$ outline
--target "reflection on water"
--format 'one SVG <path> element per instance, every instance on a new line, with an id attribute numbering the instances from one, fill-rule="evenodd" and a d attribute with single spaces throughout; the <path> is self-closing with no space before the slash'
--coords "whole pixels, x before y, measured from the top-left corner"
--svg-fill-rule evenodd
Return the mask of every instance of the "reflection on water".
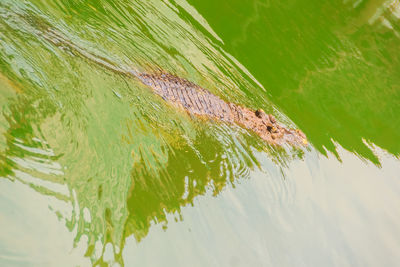
<path id="1" fill-rule="evenodd" d="M 162 69 L 189 79 L 227 100 L 274 113 L 279 119 L 292 124 L 267 98 L 271 98 L 305 131 L 314 147 L 321 152 L 332 151 L 345 162 L 348 154 L 336 152 L 338 145 L 379 165 L 378 153 L 372 149 L 377 145 L 395 156 L 400 153 L 396 140 L 399 136 L 398 103 L 398 56 L 395 50 L 398 43 L 398 5 L 394 2 L 379 1 L 343 3 L 343 15 L 332 12 L 333 7 L 327 4 L 315 4 L 331 16 L 325 22 L 315 15 L 304 18 L 304 14 L 310 14 L 306 5 L 260 4 L 246 5 L 242 12 L 232 16 L 230 8 L 209 10 L 203 14 L 212 16 L 206 19 L 186 1 L 111 1 L 101 0 L 85 3 L 46 0 L 27 2 L 5 0 L 0 3 L 0 95 L 2 111 L 0 118 L 0 176 L 14 183 L 14 187 L 4 182 L 2 187 L 18 192 L 19 199 L 41 197 L 40 202 L 49 205 L 51 211 L 72 235 L 73 241 L 64 236 L 54 241 L 55 246 L 65 239 L 94 264 L 124 263 L 124 259 L 140 262 L 140 256 L 134 259 L 125 255 L 142 250 L 138 244 L 150 242 L 150 252 L 158 251 L 157 237 L 150 235 L 173 225 L 174 229 L 164 241 L 178 240 L 187 234 L 177 233 L 176 224 L 195 218 L 208 218 L 191 224 L 208 229 L 194 234 L 203 246 L 195 251 L 200 255 L 213 254 L 213 259 L 199 266 L 245 264 L 234 258 L 225 263 L 216 260 L 224 255 L 221 247 L 231 250 L 228 236 L 237 243 L 248 239 L 247 249 L 254 244 L 255 252 L 249 256 L 242 245 L 243 256 L 255 264 L 276 265 L 289 262 L 278 250 L 283 246 L 274 229 L 301 232 L 302 228 L 292 227 L 291 223 L 298 220 L 303 229 L 310 230 L 302 216 L 311 212 L 302 209 L 312 193 L 310 188 L 323 189 L 324 180 L 312 183 L 323 171 L 317 165 L 322 165 L 331 171 L 341 167 L 333 158 L 320 160 L 317 150 L 301 151 L 268 147 L 250 133 L 240 128 L 196 119 L 169 106 L 137 81 L 115 74 L 47 41 L 38 21 L 43 21 L 89 52 L 104 57 L 121 66 L 150 71 Z M 38 246 L 36 255 L 19 255 L 12 237 L 1 234 L 0 259 L 7 263 L 56 264 L 57 260 L 50 255 L 40 256 L 47 248 Z M 45 218 L 31 223 L 40 230 L 44 224 L 55 225 L 54 218 L 39 212 L 40 208 L 31 204 L 21 205 L 12 193 L 4 193 L 1 198 L 7 200 L 0 210 L 7 221 L 13 222 L 12 208 L 25 206 L 28 220 L 37 216 Z M 238 19 L 249 11 L 250 6 L 257 12 L 247 23 L 238 21 L 243 32 L 230 28 L 214 30 L 212 14 L 217 11 Z M 276 261 L 266 254 L 265 259 L 257 258 L 266 248 L 257 248 L 257 237 L 248 228 L 270 235 L 280 246 L 267 248 L 276 252 Z M 313 197 L 313 218 L 323 221 L 328 217 L 323 197 Z M 251 38 L 253 23 L 269 35 L 261 51 L 258 42 Z M 252 68 L 269 92 L 231 55 L 223 49 L 224 45 Z M 212 241 L 201 239 L 212 233 L 219 234 L 213 238 L 220 241 L 225 237 L 227 241 L 212 252 Z M 329 242 L 329 235 L 341 232 L 326 220 L 322 227 L 335 229 L 317 242 Z M 353 191 L 346 191 L 347 201 L 366 201 L 365 197 L 358 198 L 357 186 L 352 185 L 356 198 L 350 197 Z M 351 210 L 371 219 L 367 204 L 360 203 L 361 208 Z M 295 203 L 300 210 L 291 215 L 283 203 Z M 164 254 L 181 255 L 166 244 Z M 334 242 L 338 248 L 349 239 L 347 231 L 342 240 Z M 42 232 L 25 243 L 34 243 L 46 234 Z M 262 64 L 253 62 L 256 54 L 259 58 L 269 57 Z M 65 232 L 58 228 L 49 232 L 53 237 Z M 294 43 L 292 38 L 300 33 L 310 34 L 299 39 Z M 358 170 L 363 170 L 361 163 L 351 159 Z M 340 22 L 333 28 L 327 24 L 334 19 Z M 204 208 L 203 216 L 190 215 Z M 398 201 L 391 193 L 390 200 L 393 205 Z M 339 220 L 349 215 L 347 210 L 342 212 Z M 351 168 L 343 167 L 347 175 L 351 175 Z M 268 25 L 281 24 L 281 30 Z M 388 224 L 398 219 L 390 217 Z M 29 229 L 22 223 L 19 229 Z M 341 187 L 330 180 L 339 191 Z M 211 201 L 210 207 L 201 206 Z M 260 41 L 267 37 L 259 34 Z M 277 15 L 265 17 L 263 13 Z M 74 250 L 67 245 L 65 251 Z M 199 259 L 190 254 L 194 262 Z M 289 12 L 299 9 L 299 14 Z M 208 220 L 208 226 L 200 223 Z"/>
<path id="2" fill-rule="evenodd" d="M 229 184 L 235 187 L 236 179 L 248 177 L 251 169 L 262 169 L 253 153 L 264 150 L 275 163 L 284 168 L 292 157 L 302 157 L 302 152 L 265 147 L 258 139 L 241 129 L 198 120 L 170 107 L 134 80 L 119 76 L 76 56 L 68 50 L 56 48 L 43 37 L 42 21 L 60 31 L 88 51 L 133 68 L 160 68 L 186 76 L 229 100 L 254 106 L 258 103 L 266 110 L 273 111 L 273 105 L 267 101 L 255 80 L 242 74 L 247 71 L 239 66 L 205 35 L 180 17 L 176 6 L 157 3 L 133 3 L 136 7 L 129 5 L 114 6 L 105 1 L 94 6 L 79 4 L 69 7 L 60 2 L 58 9 L 47 3 L 22 5 L 7 0 L 0 7 L 2 35 L 2 73 L 5 95 L 2 132 L 5 139 L 1 160 L 1 176 L 25 184 L 41 194 L 51 196 L 70 204 L 73 208 L 70 217 L 57 212 L 70 231 L 76 231 L 75 243 L 85 236 L 87 240 L 86 256 L 94 263 L 102 263 L 106 247 L 98 244 L 112 244 L 115 262 L 123 263 L 121 255 L 126 237 L 133 235 L 140 242 L 154 223 L 167 226 L 167 214 L 175 214 L 177 220 L 182 220 L 181 208 L 193 202 L 195 197 L 210 192 L 215 196 Z M 105 24 L 96 25 L 100 20 Z"/>
<path id="3" fill-rule="evenodd" d="M 190 1 L 205 17 L 209 23 L 226 43 L 226 49 L 242 62 L 270 92 L 273 100 L 305 133 L 316 149 L 325 154 L 328 151 L 336 153 L 334 142 L 341 144 L 344 148 L 378 164 L 378 160 L 364 142 L 373 143 L 396 155 L 400 154 L 399 136 L 400 122 L 398 114 L 400 93 L 398 86 L 400 77 L 398 73 L 400 59 L 397 50 L 399 41 L 398 32 L 399 23 L 398 14 L 398 1 L 388 0 L 338 1 L 328 2 L 312 0 L 306 5 L 301 2 L 285 2 L 263 4 L 257 0 L 248 3 L 237 1 Z M 243 19 L 229 21 L 229 27 L 226 20 L 220 18 L 219 10 L 224 10 L 227 17 L 239 16 Z"/>

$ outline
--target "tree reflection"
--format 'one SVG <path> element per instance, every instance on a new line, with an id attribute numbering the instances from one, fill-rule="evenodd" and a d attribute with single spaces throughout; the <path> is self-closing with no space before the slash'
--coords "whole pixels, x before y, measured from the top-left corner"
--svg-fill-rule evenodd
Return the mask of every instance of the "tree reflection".
<path id="1" fill-rule="evenodd" d="M 248 67 L 251 71 L 271 93 L 273 102 L 303 130 L 314 147 L 324 154 L 330 151 L 340 158 L 336 151 L 336 143 L 348 150 L 379 165 L 379 161 L 368 144 L 373 143 L 396 156 L 400 155 L 400 122 L 398 114 L 400 99 L 399 81 L 400 56 L 396 51 L 399 41 L 398 1 L 369 0 L 363 1 L 338 1 L 328 2 L 313 0 L 306 3 L 289 1 L 261 3 L 255 0 L 250 3 L 242 1 L 189 1 L 202 13 L 213 28 L 226 43 L 226 49 Z M 227 19 L 222 21 L 219 10 L 224 10 Z"/>

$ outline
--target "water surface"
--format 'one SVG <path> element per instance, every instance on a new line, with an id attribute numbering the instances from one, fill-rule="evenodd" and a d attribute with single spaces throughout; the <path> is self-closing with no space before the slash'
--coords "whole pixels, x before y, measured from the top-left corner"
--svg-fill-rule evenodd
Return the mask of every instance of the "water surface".
<path id="1" fill-rule="evenodd" d="M 400 218 L 397 211 L 400 205 L 399 158 L 400 116 L 399 33 L 399 1 L 335 1 L 331 3 L 310 0 L 305 3 L 294 1 L 157 1 L 21 1 L 3 0 L 0 4 L 0 169 L 0 221 L 0 261 L 2 265 L 23 266 L 77 266 L 104 265 L 155 266 L 395 266 L 400 259 Z M 148 72 L 164 70 L 194 82 L 226 100 L 270 112 L 287 125 L 300 128 L 308 137 L 311 147 L 303 150 L 270 147 L 255 136 L 241 128 L 195 118 L 169 105 L 135 79 L 122 76 L 85 59 L 63 46 L 56 46 L 45 38 L 44 27 L 50 27 L 87 51 L 125 67 Z"/>

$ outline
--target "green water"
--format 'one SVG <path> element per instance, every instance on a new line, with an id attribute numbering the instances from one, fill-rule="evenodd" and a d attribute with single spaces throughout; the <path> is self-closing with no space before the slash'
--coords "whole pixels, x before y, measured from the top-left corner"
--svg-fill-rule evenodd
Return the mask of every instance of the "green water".
<path id="1" fill-rule="evenodd" d="M 35 0 L 25 1 L 1 0 L 0 6 L 0 206 L 0 264 L 6 266 L 89 266 L 93 265 L 128 266 L 396 266 L 400 258 L 400 180 L 400 111 L 400 4 L 396 1 L 274 1 L 122 1 L 100 0 L 87 1 Z M 111 72 L 65 48 L 56 46 L 44 38 L 43 25 L 47 25 L 87 51 L 126 67 L 148 72 L 162 69 L 195 82 L 226 100 L 270 112 L 287 125 L 300 128 L 308 137 L 311 146 L 303 151 L 270 147 L 252 134 L 239 127 L 194 118 L 166 103 L 137 80 Z"/>

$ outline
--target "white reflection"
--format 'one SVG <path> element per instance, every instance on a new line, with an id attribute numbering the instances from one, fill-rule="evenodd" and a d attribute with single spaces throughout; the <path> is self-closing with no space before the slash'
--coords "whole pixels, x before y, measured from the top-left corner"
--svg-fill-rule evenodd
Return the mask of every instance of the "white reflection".
<path id="1" fill-rule="evenodd" d="M 182 208 L 183 221 L 174 223 L 171 215 L 166 216 L 169 223 L 168 229 L 165 233 L 160 225 L 155 225 L 149 235 L 138 244 L 133 238 L 128 238 L 123 254 L 126 266 L 320 266 L 396 266 L 400 259 L 400 215 L 397 210 L 400 205 L 400 165 L 398 159 L 374 146 L 374 151 L 381 160 L 381 167 L 365 161 L 338 146 L 338 152 L 343 162 L 338 162 L 333 154 L 326 158 L 313 151 L 307 154 L 304 161 L 293 161 L 287 170 L 285 178 L 277 174 L 266 155 L 259 153 L 258 159 L 270 175 L 259 171 L 252 172 L 251 179 L 242 181 L 235 189 L 228 187 L 216 198 L 206 197 L 195 199 L 193 206 Z M 153 252 L 157 250 L 157 257 L 151 257 Z"/>

